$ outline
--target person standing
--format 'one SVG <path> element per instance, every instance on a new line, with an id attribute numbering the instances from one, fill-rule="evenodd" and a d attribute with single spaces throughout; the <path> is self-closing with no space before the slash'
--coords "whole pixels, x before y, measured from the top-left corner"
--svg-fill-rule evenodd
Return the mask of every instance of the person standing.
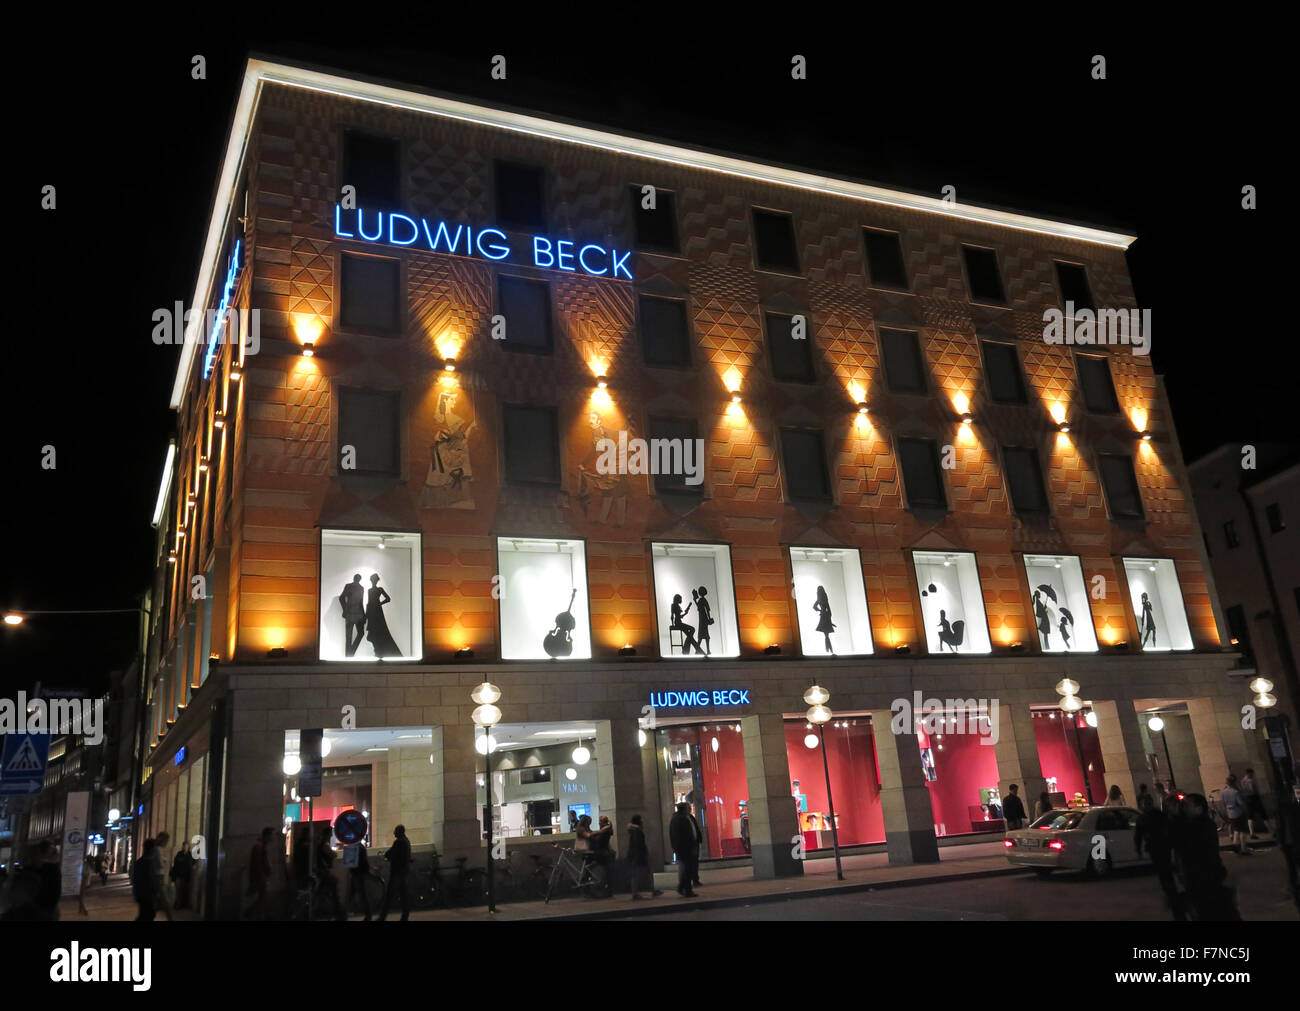
<path id="1" fill-rule="evenodd" d="M 1010 784 L 1008 795 L 1003 798 L 1001 806 L 1006 825 L 1008 831 L 1024 828 L 1026 813 L 1023 803 L 1018 795 L 1018 784 Z"/>
<path id="2" fill-rule="evenodd" d="M 1034 813 L 1034 820 L 1036 820 L 1044 815 L 1049 813 L 1053 810 L 1049 792 L 1044 791 L 1040 795 L 1039 799 L 1036 803 Z"/>
<path id="3" fill-rule="evenodd" d="M 264 919 L 266 915 L 266 899 L 271 876 L 271 868 L 269 858 L 269 846 L 275 830 L 265 826 L 250 851 L 248 870 L 248 894 L 253 898 L 243 912 L 243 919 Z"/>
<path id="4" fill-rule="evenodd" d="M 1247 768 L 1240 780 L 1239 789 L 1245 808 L 1250 838 L 1257 838 L 1257 825 L 1262 827 L 1262 831 L 1268 831 L 1268 823 L 1262 799 L 1257 787 L 1253 768 Z"/>
<path id="5" fill-rule="evenodd" d="M 691 813 L 689 803 L 682 802 L 677 805 L 677 810 L 670 821 L 669 830 L 670 842 L 676 854 L 679 868 L 678 894 L 684 897 L 694 897 L 693 883 L 698 876 L 698 865 L 699 853 L 702 836 L 698 823 Z"/>
<path id="6" fill-rule="evenodd" d="M 1127 806 L 1126 802 L 1120 787 L 1116 784 L 1112 784 L 1109 790 L 1104 806 L 1109 807 L 1123 807 Z"/>
<path id="7" fill-rule="evenodd" d="M 1224 806 L 1224 813 L 1228 820 L 1230 829 L 1230 840 L 1240 856 L 1252 855 L 1246 841 L 1249 826 L 1246 807 L 1238 787 L 1236 775 L 1228 775 L 1224 789 L 1220 793 L 1220 798 Z"/>
<path id="8" fill-rule="evenodd" d="M 1186 919 L 1182 897 L 1179 892 L 1173 874 L 1171 841 L 1169 821 L 1150 795 L 1145 795 L 1139 802 L 1140 813 L 1135 828 L 1134 840 L 1136 855 L 1141 856 L 1144 843 L 1151 857 L 1160 884 L 1175 920 L 1181 921 Z"/>
<path id="9" fill-rule="evenodd" d="M 152 922 L 156 915 L 152 882 L 151 864 L 156 855 L 157 844 L 155 839 L 149 838 L 144 841 L 141 854 L 136 857 L 131 873 L 132 891 L 138 906 L 137 922 Z"/>
<path id="10" fill-rule="evenodd" d="M 360 904 L 364 917 L 364 921 L 370 921 L 372 917 L 369 901 L 367 886 L 370 875 L 367 851 L 364 843 L 355 843 L 345 851 L 345 864 L 349 860 L 348 853 L 355 853 L 355 862 L 349 867 L 348 876 L 349 883 L 348 892 L 348 904 L 351 905 L 353 894 L 360 894 Z"/>
<path id="11" fill-rule="evenodd" d="M 394 829 L 394 842 L 384 854 L 384 858 L 389 864 L 389 877 L 385 896 L 378 918 L 379 922 L 386 920 L 393 895 L 397 894 L 401 910 L 401 921 L 409 921 L 409 904 L 407 882 L 411 860 L 411 848 L 404 825 L 399 824 Z"/>
<path id="12" fill-rule="evenodd" d="M 1208 813 L 1208 806 L 1204 795 L 1188 793 L 1182 800 L 1176 828 L 1172 835 L 1175 876 L 1182 884 L 1189 916 L 1202 921 L 1236 921 L 1240 919 L 1232 890 L 1226 884 L 1227 872 L 1219 852 L 1218 830 Z"/>
<path id="13" fill-rule="evenodd" d="M 649 868 L 649 854 L 641 814 L 632 816 L 628 834 L 628 846 L 627 850 L 631 879 L 631 898 L 635 900 L 641 899 L 641 883 L 648 879 L 652 897 L 662 896 L 662 891 L 655 888 L 652 874 Z"/>
<path id="14" fill-rule="evenodd" d="M 191 892 L 192 875 L 195 862 L 187 847 L 183 845 L 178 848 L 173 860 L 170 875 L 176 891 L 175 909 L 189 909 L 189 900 Z"/>

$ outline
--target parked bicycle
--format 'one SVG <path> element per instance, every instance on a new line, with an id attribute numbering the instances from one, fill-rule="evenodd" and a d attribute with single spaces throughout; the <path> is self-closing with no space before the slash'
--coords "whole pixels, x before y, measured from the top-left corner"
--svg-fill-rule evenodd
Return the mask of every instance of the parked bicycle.
<path id="1" fill-rule="evenodd" d="M 486 901 L 485 871 L 480 868 L 469 868 L 465 857 L 457 858 L 455 871 L 443 870 L 439 853 L 434 848 L 427 861 L 413 861 L 407 882 L 411 904 L 416 908 L 425 909 L 452 906 L 475 905 Z"/>
<path id="2" fill-rule="evenodd" d="M 580 853 L 569 847 L 557 847 L 558 856 L 553 866 L 545 897 L 547 903 L 558 894 L 568 891 L 574 891 L 592 897 L 610 894 L 608 881 L 604 870 L 591 853 Z"/>

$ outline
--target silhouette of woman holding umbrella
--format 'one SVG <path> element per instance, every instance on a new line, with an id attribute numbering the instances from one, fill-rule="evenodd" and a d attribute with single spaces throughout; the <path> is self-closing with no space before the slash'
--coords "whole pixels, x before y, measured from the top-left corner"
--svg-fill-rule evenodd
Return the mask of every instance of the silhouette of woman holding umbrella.
<path id="1" fill-rule="evenodd" d="M 371 643 L 376 657 L 400 656 L 401 652 L 389 631 L 383 611 L 383 605 L 391 601 L 391 596 L 379 585 L 380 577 L 377 573 L 370 576 L 371 587 L 367 592 L 366 616 L 367 638 Z"/>
<path id="2" fill-rule="evenodd" d="M 1034 590 L 1033 602 L 1037 628 L 1040 635 L 1040 644 L 1043 649 L 1048 649 L 1050 645 L 1051 622 L 1047 608 L 1043 598 L 1043 586 Z"/>

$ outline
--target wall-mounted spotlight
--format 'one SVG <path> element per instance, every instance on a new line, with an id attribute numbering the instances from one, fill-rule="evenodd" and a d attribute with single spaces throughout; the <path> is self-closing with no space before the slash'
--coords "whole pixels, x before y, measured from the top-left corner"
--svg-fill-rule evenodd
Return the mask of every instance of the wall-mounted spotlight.
<path id="1" fill-rule="evenodd" d="M 474 652 L 469 646 L 463 646 L 454 653 L 456 659 L 461 660 L 469 660 L 474 658 Z"/>
<path id="2" fill-rule="evenodd" d="M 209 469 L 208 457 L 201 457 L 198 467 L 198 471 L 201 473 L 207 473 Z"/>
<path id="3" fill-rule="evenodd" d="M 763 651 L 765 655 L 779 655 L 781 652 L 781 645 L 773 643 L 766 646 Z"/>
<path id="4" fill-rule="evenodd" d="M 635 647 L 630 644 L 626 644 L 618 650 L 618 655 L 626 657 L 635 656 L 637 652 Z"/>
<path id="5" fill-rule="evenodd" d="M 236 364 L 232 364 L 230 371 L 230 379 L 233 381 L 240 381 L 242 377 L 242 367 Z"/>
<path id="6" fill-rule="evenodd" d="M 213 427 L 217 429 L 223 429 L 225 426 L 225 413 L 221 411 L 218 411 L 214 413 Z"/>
<path id="7" fill-rule="evenodd" d="M 964 413 L 961 418 L 961 423 L 966 426 L 969 426 L 973 424 L 973 416 L 969 413 Z"/>
<path id="8" fill-rule="evenodd" d="M 175 564 L 177 561 L 177 553 L 175 549 L 169 550 L 168 561 L 171 564 Z"/>
<path id="9" fill-rule="evenodd" d="M 456 371 L 456 361 L 454 357 L 447 357 L 443 359 L 443 371 L 450 373 Z"/>
<path id="10" fill-rule="evenodd" d="M 869 408 L 866 402 L 859 402 L 856 406 L 856 410 L 859 415 L 864 416 L 869 413 Z"/>
<path id="11" fill-rule="evenodd" d="M 1063 420 L 1058 423 L 1057 428 L 1058 432 L 1064 434 L 1070 432 L 1070 426 L 1068 421 Z"/>
<path id="12" fill-rule="evenodd" d="M 910 645 L 906 643 L 900 643 L 894 647 L 896 654 L 907 655 L 911 652 Z"/>
<path id="13" fill-rule="evenodd" d="M 597 381 L 597 387 L 603 390 L 608 388 L 608 380 L 604 377 L 600 377 Z"/>
<path id="14" fill-rule="evenodd" d="M 312 342 L 305 342 L 302 344 L 301 355 L 306 358 L 313 358 L 315 353 L 314 343 Z"/>
<path id="15" fill-rule="evenodd" d="M 281 646 L 282 647 L 273 647 L 267 650 L 266 655 L 271 658 L 282 658 L 287 656 L 287 649 Z"/>

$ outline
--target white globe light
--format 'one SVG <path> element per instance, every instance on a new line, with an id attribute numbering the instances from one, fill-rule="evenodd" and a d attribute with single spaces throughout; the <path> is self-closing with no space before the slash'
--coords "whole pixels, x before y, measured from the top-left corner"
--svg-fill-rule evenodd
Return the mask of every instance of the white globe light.
<path id="1" fill-rule="evenodd" d="M 117 822 L 120 819 L 121 815 L 120 809 L 116 808 L 111 808 L 108 813 L 108 819 L 109 823 Z"/>
<path id="2" fill-rule="evenodd" d="M 1085 722 L 1089 727 L 1096 728 L 1099 722 L 1097 715 L 1094 711 L 1089 711 L 1085 717 Z"/>
<path id="3" fill-rule="evenodd" d="M 1068 678 L 1064 678 L 1054 687 L 1058 694 L 1065 696 L 1074 695 L 1078 693 L 1080 687 L 1078 683 Z"/>
<path id="4" fill-rule="evenodd" d="M 833 713 L 829 708 L 823 705 L 818 704 L 810 707 L 807 711 L 806 716 L 809 722 L 816 725 L 823 725 L 829 722 L 833 719 Z"/>
<path id="5" fill-rule="evenodd" d="M 711 739 L 711 750 L 715 753 L 717 753 L 720 747 L 718 738 L 716 736 Z"/>
<path id="6" fill-rule="evenodd" d="M 1077 712 L 1083 708 L 1083 702 L 1074 695 L 1067 695 L 1061 699 L 1059 706 L 1060 709 L 1068 713 L 1073 713 Z"/>
<path id="7" fill-rule="evenodd" d="M 477 704 L 481 705 L 494 703 L 500 699 L 501 693 L 497 687 L 488 681 L 485 681 L 471 693 L 471 699 Z"/>
<path id="8" fill-rule="evenodd" d="M 285 775 L 290 776 L 297 775 L 301 770 L 301 762 L 298 754 L 285 754 L 282 766 Z"/>
<path id="9" fill-rule="evenodd" d="M 806 735 L 803 742 L 806 748 L 810 749 L 814 749 L 818 746 L 819 740 L 818 735 L 810 733 Z"/>
<path id="10" fill-rule="evenodd" d="M 486 755 L 497 748 L 497 741 L 491 735 L 485 734 L 476 737 L 475 746 L 476 751 L 481 755 Z"/>
<path id="11" fill-rule="evenodd" d="M 1264 677 L 1260 676 L 1252 680 L 1249 685 L 1249 689 L 1256 694 L 1262 694 L 1271 692 L 1274 686 L 1273 682 Z"/>
<path id="12" fill-rule="evenodd" d="M 471 717 L 474 723 L 479 726 L 488 727 L 496 725 L 500 720 L 502 716 L 501 710 L 496 706 L 489 703 L 480 705 L 473 710 Z"/>
<path id="13" fill-rule="evenodd" d="M 639 746 L 644 747 L 648 741 L 648 737 L 644 729 L 638 729 L 637 736 Z"/>
<path id="14" fill-rule="evenodd" d="M 584 765 L 591 759 L 591 752 L 584 746 L 580 744 L 573 750 L 571 758 L 576 765 Z"/>
<path id="15" fill-rule="evenodd" d="M 576 780 L 578 774 L 575 768 L 570 767 L 565 770 L 564 776 L 570 781 Z"/>
<path id="16" fill-rule="evenodd" d="M 332 745 L 328 737 L 322 737 L 321 742 L 321 753 L 322 757 L 327 757 L 330 753 L 332 749 Z"/>
<path id="17" fill-rule="evenodd" d="M 1261 692 L 1252 700 L 1257 707 L 1268 709 L 1276 705 L 1277 700 L 1275 696 L 1267 692 Z"/>
<path id="18" fill-rule="evenodd" d="M 1150 717 L 1148 724 L 1149 729 L 1156 732 L 1159 732 L 1163 730 L 1165 725 L 1163 719 L 1158 716 Z"/>
<path id="19" fill-rule="evenodd" d="M 804 702 L 810 706 L 824 705 L 829 700 L 830 696 L 829 692 L 825 689 L 815 685 L 806 691 L 803 697 Z"/>

